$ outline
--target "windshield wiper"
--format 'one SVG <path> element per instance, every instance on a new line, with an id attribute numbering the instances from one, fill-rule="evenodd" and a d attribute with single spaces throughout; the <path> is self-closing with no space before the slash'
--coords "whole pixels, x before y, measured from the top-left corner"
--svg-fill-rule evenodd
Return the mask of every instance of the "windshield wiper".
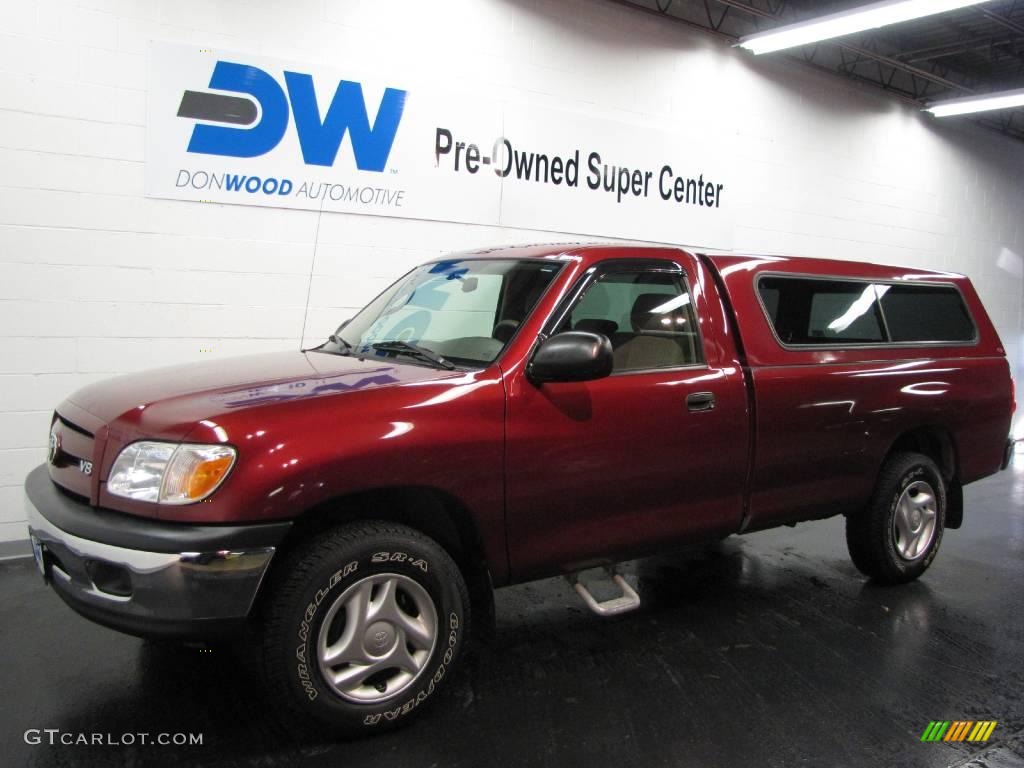
<path id="1" fill-rule="evenodd" d="M 442 356 L 424 347 L 403 341 L 394 340 L 374 343 L 370 346 L 375 350 L 405 355 L 428 362 L 438 367 L 448 370 L 454 370 L 456 366 Z"/>

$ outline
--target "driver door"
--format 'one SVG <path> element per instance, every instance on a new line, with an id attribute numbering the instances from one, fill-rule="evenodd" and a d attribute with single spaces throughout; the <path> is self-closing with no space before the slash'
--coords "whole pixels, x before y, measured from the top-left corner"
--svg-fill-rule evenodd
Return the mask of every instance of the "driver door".
<path id="1" fill-rule="evenodd" d="M 708 358 L 707 349 L 720 350 L 720 344 L 705 345 L 705 337 L 716 332 L 711 324 L 697 321 L 708 316 L 704 293 L 691 290 L 694 285 L 711 285 L 695 261 L 682 266 L 669 260 L 630 260 L 604 262 L 582 279 L 582 292 L 573 304 L 559 308 L 549 322 L 548 334 L 572 329 L 602 333 L 611 339 L 616 363 L 611 376 L 593 381 L 534 384 L 520 371 L 510 384 L 506 439 L 506 493 L 508 546 L 512 574 L 516 580 L 620 560 L 689 538 L 734 532 L 740 523 L 747 457 L 746 393 L 739 366 Z"/>

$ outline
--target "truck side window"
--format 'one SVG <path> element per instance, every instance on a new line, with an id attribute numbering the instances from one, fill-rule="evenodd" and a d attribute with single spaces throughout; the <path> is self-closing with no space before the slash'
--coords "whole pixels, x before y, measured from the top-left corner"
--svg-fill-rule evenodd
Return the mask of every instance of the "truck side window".
<path id="1" fill-rule="evenodd" d="M 893 284 L 889 283 L 875 284 L 865 280 L 845 280 L 792 276 L 765 276 L 758 279 L 757 288 L 762 304 L 779 340 L 787 345 L 845 345 L 891 343 L 971 343 L 977 338 L 977 331 L 958 289 L 953 286 L 922 283 Z"/>
<path id="2" fill-rule="evenodd" d="M 976 337 L 976 329 L 958 290 L 951 286 L 917 284 L 913 285 L 878 285 L 882 309 L 892 342 L 972 342 Z"/>
<path id="3" fill-rule="evenodd" d="M 876 286 L 867 281 L 816 279 L 793 277 L 765 276 L 758 281 L 758 291 L 779 340 L 786 344 L 803 345 L 821 345 L 883 343 L 886 338 L 876 295 Z"/>
<path id="4" fill-rule="evenodd" d="M 614 351 L 614 372 L 695 365 L 703 363 L 703 352 L 690 296 L 680 275 L 663 272 L 608 272 L 590 286 L 559 330 L 578 330 L 604 334 L 611 340 Z"/>

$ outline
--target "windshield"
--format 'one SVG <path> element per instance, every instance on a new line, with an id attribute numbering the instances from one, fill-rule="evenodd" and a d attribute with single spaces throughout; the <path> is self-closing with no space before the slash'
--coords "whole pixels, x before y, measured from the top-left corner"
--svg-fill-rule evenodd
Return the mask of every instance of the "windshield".
<path id="1" fill-rule="evenodd" d="M 385 291 L 338 331 L 321 349 L 339 354 L 353 354 L 363 357 L 401 357 L 404 362 L 427 365 L 479 367 L 494 362 L 562 266 L 558 262 L 532 260 L 452 259 L 417 267 Z"/>

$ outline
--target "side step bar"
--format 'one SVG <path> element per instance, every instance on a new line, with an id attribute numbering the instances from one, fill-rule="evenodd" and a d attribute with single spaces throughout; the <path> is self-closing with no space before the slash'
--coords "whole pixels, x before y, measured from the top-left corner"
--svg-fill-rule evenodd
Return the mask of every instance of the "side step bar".
<path id="1" fill-rule="evenodd" d="M 602 602 L 598 602 L 584 584 L 580 582 L 577 575 L 567 577 L 575 590 L 591 610 L 599 616 L 608 617 L 625 613 L 639 608 L 641 604 L 640 596 L 636 592 L 619 573 L 610 573 L 612 579 L 622 592 L 620 596 Z"/>

